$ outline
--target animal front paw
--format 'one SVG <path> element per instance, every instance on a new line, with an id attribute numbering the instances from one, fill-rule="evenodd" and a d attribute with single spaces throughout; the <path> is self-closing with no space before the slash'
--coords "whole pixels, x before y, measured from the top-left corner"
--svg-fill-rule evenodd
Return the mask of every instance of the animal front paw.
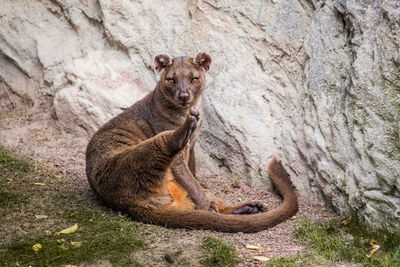
<path id="1" fill-rule="evenodd" d="M 191 136 L 196 129 L 200 114 L 197 108 L 193 106 L 190 110 L 188 115 L 185 121 L 175 132 L 175 139 L 178 141 L 179 145 L 178 151 L 184 148 L 189 141 Z"/>
<path id="2" fill-rule="evenodd" d="M 198 110 L 194 105 L 189 111 L 189 113 L 185 123 L 189 123 L 189 128 L 191 132 L 190 135 L 194 132 L 197 127 L 197 124 L 199 120 L 200 116 L 200 114 Z"/>
<path id="3" fill-rule="evenodd" d="M 251 203 L 248 203 L 244 205 L 233 211 L 232 210 L 232 214 L 238 214 L 243 215 L 250 214 L 254 214 L 268 211 L 268 207 L 264 204 L 260 202 L 255 202 Z"/>

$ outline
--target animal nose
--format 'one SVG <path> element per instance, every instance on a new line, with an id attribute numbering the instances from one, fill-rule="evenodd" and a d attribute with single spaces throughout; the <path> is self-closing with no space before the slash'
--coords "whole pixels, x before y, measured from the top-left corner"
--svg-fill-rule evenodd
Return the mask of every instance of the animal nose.
<path id="1" fill-rule="evenodd" d="M 188 101 L 190 97 L 189 93 L 187 92 L 180 92 L 178 96 L 180 100 L 184 101 Z"/>

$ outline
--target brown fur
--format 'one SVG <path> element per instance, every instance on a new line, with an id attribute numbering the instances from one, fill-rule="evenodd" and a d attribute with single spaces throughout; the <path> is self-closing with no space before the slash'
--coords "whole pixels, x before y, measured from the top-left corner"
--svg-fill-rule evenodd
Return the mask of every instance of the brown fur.
<path id="1" fill-rule="evenodd" d="M 281 163 L 274 158 L 270 164 L 268 170 L 275 187 L 283 197 L 283 203 L 275 209 L 266 213 L 266 206 L 258 202 L 250 202 L 232 207 L 203 188 L 195 177 L 195 157 L 193 148 L 196 141 L 202 120 L 201 97 L 205 82 L 205 73 L 209 68 L 212 59 L 206 54 L 200 53 L 195 58 L 185 57 L 170 58 L 166 55 L 160 55 L 155 58 L 155 67 L 162 74 L 154 91 L 108 122 L 95 133 L 89 142 L 86 153 L 86 172 L 90 186 L 105 203 L 128 213 L 138 220 L 174 227 L 198 228 L 229 232 L 254 232 L 266 229 L 279 223 L 294 215 L 298 208 L 297 198 L 287 173 Z"/>

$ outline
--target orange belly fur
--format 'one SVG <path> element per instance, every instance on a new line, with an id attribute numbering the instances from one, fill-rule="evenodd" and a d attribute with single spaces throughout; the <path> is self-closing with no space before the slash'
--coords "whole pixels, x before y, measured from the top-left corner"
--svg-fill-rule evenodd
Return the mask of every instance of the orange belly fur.
<path id="1" fill-rule="evenodd" d="M 169 193 L 171 196 L 173 200 L 173 202 L 165 206 L 166 209 L 181 210 L 194 210 L 195 206 L 193 202 L 189 197 L 187 191 L 177 182 L 176 181 L 171 171 L 169 170 L 168 169 L 166 176 L 167 182 L 167 186 Z"/>

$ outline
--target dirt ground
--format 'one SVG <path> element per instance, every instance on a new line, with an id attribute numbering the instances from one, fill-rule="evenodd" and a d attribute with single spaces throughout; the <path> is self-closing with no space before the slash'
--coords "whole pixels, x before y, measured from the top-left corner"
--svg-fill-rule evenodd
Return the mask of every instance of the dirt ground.
<path id="1" fill-rule="evenodd" d="M 52 116 L 50 101 L 45 99 L 34 104 L 23 101 L 16 96 L 0 91 L 0 145 L 12 151 L 15 155 L 41 163 L 52 165 L 62 171 L 63 181 L 60 186 L 67 188 L 76 192 L 79 200 L 84 205 L 86 201 L 95 202 L 93 195 L 89 187 L 85 174 L 85 163 L 84 154 L 89 137 L 77 137 L 60 129 Z M 260 265 L 253 259 L 254 256 L 279 257 L 294 255 L 304 252 L 306 248 L 298 244 L 292 233 L 294 225 L 301 217 L 306 216 L 313 221 L 322 218 L 331 218 L 338 216 L 318 202 L 308 202 L 300 198 L 300 206 L 298 214 L 293 218 L 271 229 L 252 234 L 237 233 L 233 234 L 218 233 L 210 231 L 194 230 L 175 230 L 158 227 L 154 228 L 148 237 L 149 249 L 136 252 L 133 256 L 149 266 L 155 266 L 166 265 L 162 255 L 180 250 L 189 258 L 198 255 L 201 250 L 201 241 L 204 236 L 213 236 L 224 239 L 232 243 L 237 249 L 238 254 L 244 261 L 244 266 Z M 268 205 L 270 209 L 279 204 L 279 198 L 275 193 L 264 188 L 252 188 L 241 182 L 233 184 L 228 178 L 201 175 L 201 169 L 199 179 L 211 188 L 215 188 L 214 193 L 233 204 L 246 200 L 261 200 Z M 266 251 L 248 250 L 246 244 L 262 246 Z M 2 225 L 3 230 L 11 229 L 14 224 L 10 222 L 10 225 Z M 223 192 L 217 189 L 224 188 Z"/>

